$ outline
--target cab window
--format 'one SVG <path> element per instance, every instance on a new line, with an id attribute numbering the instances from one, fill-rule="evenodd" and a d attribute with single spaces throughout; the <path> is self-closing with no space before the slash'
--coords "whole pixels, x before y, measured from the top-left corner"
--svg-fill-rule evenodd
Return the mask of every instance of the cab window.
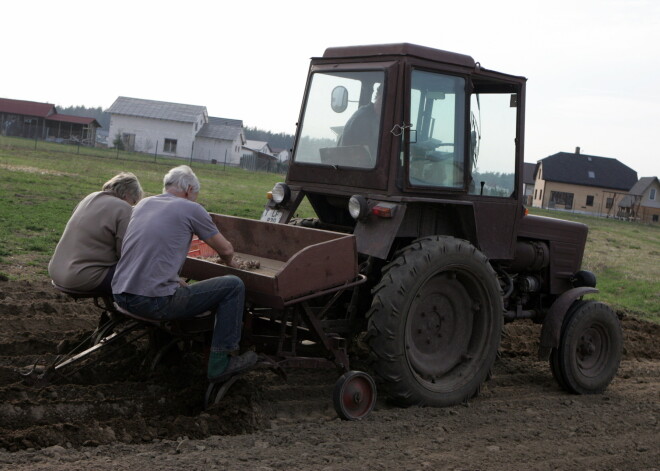
<path id="1" fill-rule="evenodd" d="M 474 93 L 471 97 L 471 158 L 472 172 L 468 190 L 470 194 L 500 197 L 509 197 L 514 194 L 515 184 L 516 144 L 517 95 L 509 92 L 500 93 Z"/>
<path id="2" fill-rule="evenodd" d="M 465 109 L 465 82 L 463 78 L 413 69 L 410 94 L 410 152 L 408 174 L 410 186 L 464 188 L 464 151 Z"/>

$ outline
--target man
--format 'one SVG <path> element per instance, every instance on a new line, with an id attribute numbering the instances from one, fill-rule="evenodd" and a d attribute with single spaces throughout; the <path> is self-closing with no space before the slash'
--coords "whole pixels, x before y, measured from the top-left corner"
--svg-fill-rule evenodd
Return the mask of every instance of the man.
<path id="1" fill-rule="evenodd" d="M 111 283 L 116 265 L 120 256 L 123 237 L 130 218 L 132 208 L 144 195 L 136 175 L 128 172 L 123 172 L 116 175 L 104 184 L 101 191 L 91 193 L 78 203 L 63 232 L 48 266 L 49 275 L 58 286 L 73 290 L 102 292 L 111 295 Z"/>
<path id="2" fill-rule="evenodd" d="M 379 85 L 376 91 L 375 100 L 357 109 L 345 124 L 343 131 L 338 144 L 340 146 L 362 145 L 368 147 L 372 160 L 375 162 L 378 145 L 379 128 L 382 105 L 382 85 Z"/>
<path id="3" fill-rule="evenodd" d="M 238 277 L 231 275 L 213 278 L 188 285 L 181 281 L 178 275 L 187 255 L 192 236 L 196 235 L 216 251 L 227 265 L 235 267 L 233 246 L 219 231 L 206 210 L 196 202 L 200 187 L 199 181 L 189 166 L 181 165 L 170 170 L 164 177 L 163 194 L 144 199 L 135 207 L 126 231 L 122 252 L 112 283 L 112 289 L 115 300 L 120 306 L 137 315 L 160 320 L 182 319 L 192 317 L 211 309 L 215 310 L 215 320 L 207 373 L 209 381 L 219 381 L 254 365 L 258 355 L 250 351 L 240 356 L 230 356 L 231 351 L 237 350 L 241 335 L 245 285 Z"/>

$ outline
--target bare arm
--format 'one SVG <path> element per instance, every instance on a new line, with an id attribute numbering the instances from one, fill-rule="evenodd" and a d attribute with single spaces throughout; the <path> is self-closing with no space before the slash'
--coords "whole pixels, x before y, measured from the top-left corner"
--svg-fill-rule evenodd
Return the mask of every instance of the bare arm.
<path id="1" fill-rule="evenodd" d="M 203 241 L 216 251 L 221 258 L 228 266 L 237 267 L 239 266 L 234 262 L 234 250 L 232 244 L 220 233 L 218 233 L 213 236 Z"/>

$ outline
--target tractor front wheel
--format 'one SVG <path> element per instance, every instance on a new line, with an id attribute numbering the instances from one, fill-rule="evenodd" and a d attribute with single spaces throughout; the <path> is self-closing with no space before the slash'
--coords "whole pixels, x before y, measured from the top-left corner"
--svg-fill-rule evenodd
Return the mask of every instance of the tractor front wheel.
<path id="1" fill-rule="evenodd" d="M 551 352 L 550 364 L 553 374 L 562 388 L 575 394 L 593 394 L 603 392 L 611 382 L 617 371 L 622 356 L 623 336 L 619 320 L 610 307 L 601 302 L 580 300 L 574 303 L 564 319 L 559 346 Z"/>

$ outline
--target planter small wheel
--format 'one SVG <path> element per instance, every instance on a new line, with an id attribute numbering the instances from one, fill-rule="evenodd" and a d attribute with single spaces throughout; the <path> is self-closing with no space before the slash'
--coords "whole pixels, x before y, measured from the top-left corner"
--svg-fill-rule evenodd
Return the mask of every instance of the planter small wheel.
<path id="1" fill-rule="evenodd" d="M 376 403 L 377 395 L 375 381 L 366 373 L 358 371 L 349 371 L 342 375 L 336 382 L 333 393 L 333 401 L 335 409 L 339 417 L 345 420 L 359 420 L 365 418 L 371 411 Z"/>
<path id="2" fill-rule="evenodd" d="M 573 305 L 564 319 L 559 347 L 552 351 L 550 361 L 552 371 L 560 386 L 569 392 L 577 394 L 601 394 L 608 386 L 616 374 L 622 356 L 623 336 L 618 318 L 610 307 L 601 302 L 580 300 Z"/>

